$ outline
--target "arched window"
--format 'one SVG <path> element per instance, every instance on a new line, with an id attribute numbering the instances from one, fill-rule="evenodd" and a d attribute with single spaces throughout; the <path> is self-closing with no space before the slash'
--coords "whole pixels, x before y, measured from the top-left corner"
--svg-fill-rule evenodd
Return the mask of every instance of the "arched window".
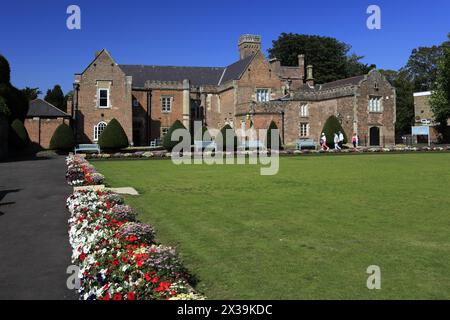
<path id="1" fill-rule="evenodd" d="M 98 141 L 99 138 L 104 129 L 106 128 L 107 124 L 108 123 L 101 121 L 103 122 L 99 122 L 94 128 L 94 141 Z"/>

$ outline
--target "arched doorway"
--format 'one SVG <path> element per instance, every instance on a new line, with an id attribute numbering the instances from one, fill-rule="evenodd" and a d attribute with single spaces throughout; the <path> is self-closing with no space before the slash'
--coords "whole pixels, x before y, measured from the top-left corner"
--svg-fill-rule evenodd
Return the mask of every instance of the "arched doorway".
<path id="1" fill-rule="evenodd" d="M 380 128 L 378 127 L 371 127 L 370 130 L 370 134 L 369 132 L 370 138 L 370 146 L 379 146 L 380 144 Z"/>

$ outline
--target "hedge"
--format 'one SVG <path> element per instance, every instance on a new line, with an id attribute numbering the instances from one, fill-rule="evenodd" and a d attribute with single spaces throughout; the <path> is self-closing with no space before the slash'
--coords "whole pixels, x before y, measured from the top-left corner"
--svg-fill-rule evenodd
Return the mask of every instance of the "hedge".
<path id="1" fill-rule="evenodd" d="M 169 151 L 173 151 L 171 150 L 184 139 L 181 137 L 175 141 L 172 141 L 172 135 L 175 130 L 180 129 L 184 129 L 186 130 L 185 126 L 178 120 L 176 120 L 169 129 L 167 133 L 163 138 L 163 147 Z"/>
<path id="2" fill-rule="evenodd" d="M 71 150 L 75 147 L 75 142 L 72 130 L 67 124 L 63 123 L 56 129 L 51 139 L 50 144 L 50 149 L 54 150 L 67 151 Z"/>
<path id="3" fill-rule="evenodd" d="M 327 139 L 327 144 L 330 148 L 334 148 L 334 135 L 340 133 L 338 132 L 342 132 L 344 136 L 344 144 L 346 144 L 348 140 L 347 136 L 338 119 L 334 116 L 330 116 L 326 121 L 323 128 L 322 132 L 326 134 L 325 135 Z"/>
<path id="4" fill-rule="evenodd" d="M 10 128 L 9 141 L 9 146 L 13 149 L 22 149 L 28 146 L 28 145 L 30 141 L 28 133 L 22 121 L 15 119 L 12 123 Z"/>
<path id="5" fill-rule="evenodd" d="M 100 145 L 101 149 L 110 149 L 108 150 L 120 149 L 128 147 L 129 143 L 128 142 L 128 138 L 123 128 L 119 122 L 114 118 L 108 124 L 100 136 L 98 140 L 98 144 Z"/>
<path id="6" fill-rule="evenodd" d="M 227 141 L 226 132 L 227 130 L 231 130 L 232 131 L 233 143 L 234 146 L 232 150 L 236 151 L 237 149 L 237 143 L 238 145 L 237 137 L 235 134 L 234 129 L 228 124 L 227 124 L 220 130 L 220 134 L 221 134 L 223 139 L 222 142 L 222 149 L 223 151 L 227 151 Z M 217 147 L 220 149 L 220 146 Z"/>
<path id="7" fill-rule="evenodd" d="M 271 145 L 272 141 L 271 136 L 272 138 L 272 130 L 277 130 L 278 128 L 275 122 L 273 121 L 271 121 L 271 122 L 268 129 L 266 139 L 266 145 L 267 149 L 271 149 L 272 147 Z M 281 137 L 278 135 L 279 140 L 278 144 L 278 148 L 281 149 L 282 147 Z"/>

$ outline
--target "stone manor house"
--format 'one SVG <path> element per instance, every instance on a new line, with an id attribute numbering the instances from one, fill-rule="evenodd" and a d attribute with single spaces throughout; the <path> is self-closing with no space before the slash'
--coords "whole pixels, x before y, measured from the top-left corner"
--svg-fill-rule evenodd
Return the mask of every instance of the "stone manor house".
<path id="1" fill-rule="evenodd" d="M 349 138 L 354 132 L 359 135 L 361 144 L 377 146 L 394 144 L 396 115 L 395 90 L 377 70 L 373 70 L 368 74 L 323 84 L 315 84 L 313 76 L 313 66 L 304 66 L 304 55 L 298 55 L 298 67 L 283 66 L 281 61 L 275 59 L 267 60 L 261 50 L 261 37 L 253 35 L 242 35 L 238 41 L 239 60 L 225 67 L 160 66 L 152 65 L 118 65 L 107 50 L 101 50 L 83 72 L 75 75 L 73 100 L 69 102 L 77 142 L 95 142 L 110 120 L 116 118 L 124 128 L 131 146 L 148 146 L 152 140 L 162 138 L 174 121 L 179 120 L 188 128 L 192 128 L 194 121 L 201 121 L 210 129 L 219 129 L 228 124 L 235 129 L 237 134 L 253 125 L 255 129 L 267 129 L 272 119 L 277 124 L 284 144 L 292 144 L 300 138 L 309 138 L 318 142 L 325 121 L 332 115 L 337 116 Z"/>

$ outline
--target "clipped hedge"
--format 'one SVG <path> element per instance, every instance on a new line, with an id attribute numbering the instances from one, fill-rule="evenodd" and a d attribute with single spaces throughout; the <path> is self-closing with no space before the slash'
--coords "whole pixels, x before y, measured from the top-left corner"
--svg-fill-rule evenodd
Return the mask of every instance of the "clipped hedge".
<path id="1" fill-rule="evenodd" d="M 10 148 L 17 150 L 22 149 L 28 146 L 30 142 L 29 136 L 27 131 L 22 121 L 15 119 L 12 123 L 10 128 L 9 137 L 9 144 Z"/>
<path id="2" fill-rule="evenodd" d="M 54 150 L 67 151 L 71 150 L 75 147 L 75 142 L 72 130 L 67 124 L 63 123 L 55 130 L 55 131 L 51 139 L 50 144 L 50 149 Z"/>
<path id="3" fill-rule="evenodd" d="M 236 136 L 233 128 L 228 124 L 227 124 L 220 130 L 220 134 L 221 134 L 223 139 L 222 142 L 222 149 L 223 151 L 227 151 L 227 143 L 230 143 L 227 141 L 226 132 L 228 130 L 232 130 L 233 143 L 234 147 L 231 150 L 237 151 L 238 140 L 237 142 L 237 136 Z M 218 149 L 220 149 L 220 147 L 218 144 Z"/>
<path id="4" fill-rule="evenodd" d="M 112 150 L 117 149 L 122 149 L 128 147 L 128 138 L 123 128 L 119 122 L 114 117 L 108 124 L 102 133 L 99 138 L 98 143 L 102 149 Z"/>
<path id="5" fill-rule="evenodd" d="M 183 140 L 181 137 L 175 141 L 172 141 L 172 135 L 175 130 L 180 129 L 186 129 L 184 125 L 178 120 L 176 120 L 169 129 L 167 133 L 163 138 L 163 147 L 169 151 L 172 151 L 173 148 Z"/>
<path id="6" fill-rule="evenodd" d="M 339 133 L 339 131 L 343 133 L 344 137 L 344 144 L 346 144 L 348 140 L 347 136 L 338 119 L 334 116 L 330 116 L 326 121 L 323 128 L 322 132 L 325 133 L 327 140 L 327 144 L 330 148 L 334 148 L 334 135 Z"/>

